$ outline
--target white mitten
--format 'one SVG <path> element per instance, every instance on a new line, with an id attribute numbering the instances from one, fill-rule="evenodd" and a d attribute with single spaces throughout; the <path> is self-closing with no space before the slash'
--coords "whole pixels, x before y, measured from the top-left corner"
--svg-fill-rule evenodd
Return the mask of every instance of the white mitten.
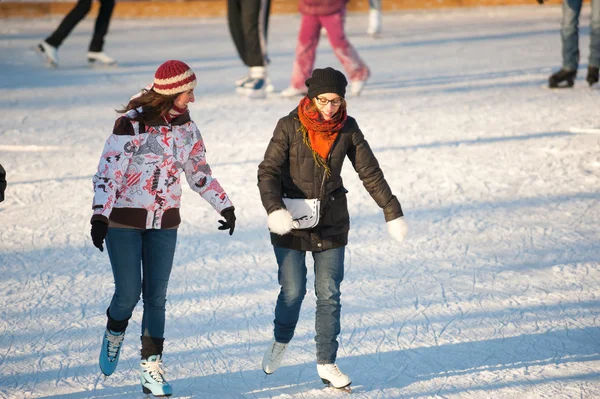
<path id="1" fill-rule="evenodd" d="M 408 226 L 403 216 L 398 218 L 387 222 L 388 230 L 391 236 L 401 243 L 405 238 L 408 232 Z"/>
<path id="2" fill-rule="evenodd" d="M 282 208 L 275 211 L 269 214 L 267 223 L 270 231 L 274 233 L 279 235 L 283 235 L 291 231 L 293 226 L 292 225 L 293 219 L 291 214 L 287 210 Z"/>

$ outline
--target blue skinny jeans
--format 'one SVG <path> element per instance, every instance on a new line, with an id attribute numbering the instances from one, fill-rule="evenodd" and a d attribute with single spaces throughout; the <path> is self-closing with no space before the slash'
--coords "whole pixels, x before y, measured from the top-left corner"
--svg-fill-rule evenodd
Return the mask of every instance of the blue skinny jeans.
<path id="1" fill-rule="evenodd" d="M 341 294 L 340 286 L 344 276 L 344 257 L 345 247 L 341 247 L 313 253 L 315 278 L 316 308 L 315 327 L 316 331 L 315 339 L 316 343 L 317 364 L 324 364 L 334 363 L 337 356 L 338 345 L 337 338 L 340 332 L 340 315 L 341 307 L 340 298 Z M 302 302 L 306 294 L 307 270 L 305 259 L 307 252 L 278 247 L 273 247 L 278 265 L 278 278 L 281 289 L 277 299 L 274 324 L 274 334 L 276 342 L 287 343 L 292 339 L 299 317 Z"/>
<path id="2" fill-rule="evenodd" d="M 111 228 L 107 231 L 106 244 L 112 268 L 115 285 L 115 291 L 110 304 L 109 313 L 112 318 L 118 321 L 126 320 L 130 318 L 141 294 L 143 299 L 142 335 L 158 338 L 164 338 L 165 320 L 165 310 L 167 287 L 172 267 L 177 237 L 177 229 L 151 229 L 145 230 L 129 228 Z"/>

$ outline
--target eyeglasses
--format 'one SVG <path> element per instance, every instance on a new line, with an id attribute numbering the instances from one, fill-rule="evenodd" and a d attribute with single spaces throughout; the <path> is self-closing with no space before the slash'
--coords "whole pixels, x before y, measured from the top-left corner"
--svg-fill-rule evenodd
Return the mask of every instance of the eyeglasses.
<path id="1" fill-rule="evenodd" d="M 330 100 L 324 97 L 317 97 L 319 96 L 315 97 L 319 106 L 323 107 L 330 103 L 335 107 L 337 107 L 341 105 L 343 101 L 341 97 L 337 97 L 337 98 Z"/>

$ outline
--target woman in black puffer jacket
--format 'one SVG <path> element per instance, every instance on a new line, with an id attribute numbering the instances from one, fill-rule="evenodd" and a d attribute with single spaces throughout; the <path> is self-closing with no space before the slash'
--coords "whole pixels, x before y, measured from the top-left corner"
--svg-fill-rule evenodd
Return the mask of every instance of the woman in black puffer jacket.
<path id="1" fill-rule="evenodd" d="M 340 175 L 345 157 L 349 158 L 368 192 L 383 211 L 390 232 L 399 242 L 405 238 L 407 227 L 399 201 L 393 194 L 383 175 L 377 160 L 354 119 L 346 114 L 345 96 L 347 81 L 342 73 L 332 68 L 315 69 L 306 83 L 308 93 L 293 112 L 279 120 L 258 171 L 258 183 L 262 202 L 268 214 L 268 225 L 278 265 L 278 273 L 281 290 L 276 303 L 274 326 L 274 340 L 265 353 L 262 366 L 265 373 L 271 374 L 278 368 L 286 348 L 293 336 L 306 290 L 306 251 L 312 252 L 315 266 L 315 287 L 317 299 L 316 320 L 317 370 L 323 381 L 337 388 L 348 387 L 352 380 L 335 365 L 338 346 L 337 337 L 340 331 L 340 288 L 344 272 L 344 254 L 350 224 L 345 189 Z M 300 214 L 296 207 L 299 201 L 306 212 Z"/>

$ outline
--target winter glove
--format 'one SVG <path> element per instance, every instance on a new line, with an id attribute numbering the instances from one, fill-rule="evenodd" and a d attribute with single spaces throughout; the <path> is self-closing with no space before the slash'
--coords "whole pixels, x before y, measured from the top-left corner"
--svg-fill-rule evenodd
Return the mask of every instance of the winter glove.
<path id="1" fill-rule="evenodd" d="M 225 221 L 219 219 L 219 223 L 222 225 L 217 228 L 220 230 L 225 230 L 229 229 L 229 235 L 232 235 L 235 228 L 235 224 L 236 218 L 234 212 L 234 207 L 230 207 L 225 209 L 221 212 L 221 214 L 225 219 Z"/>
<path id="2" fill-rule="evenodd" d="M 282 208 L 272 212 L 268 216 L 267 224 L 270 231 L 276 234 L 280 235 L 284 235 L 291 231 L 293 227 L 293 220 L 292 216 L 287 209 Z"/>
<path id="3" fill-rule="evenodd" d="M 407 234 L 408 230 L 408 226 L 403 216 L 387 222 L 388 230 L 391 236 L 399 242 L 403 242 Z"/>
<path id="4" fill-rule="evenodd" d="M 96 220 L 92 222 L 91 233 L 93 244 L 96 247 L 103 253 L 103 243 L 108 231 L 108 224 L 103 221 Z"/>

